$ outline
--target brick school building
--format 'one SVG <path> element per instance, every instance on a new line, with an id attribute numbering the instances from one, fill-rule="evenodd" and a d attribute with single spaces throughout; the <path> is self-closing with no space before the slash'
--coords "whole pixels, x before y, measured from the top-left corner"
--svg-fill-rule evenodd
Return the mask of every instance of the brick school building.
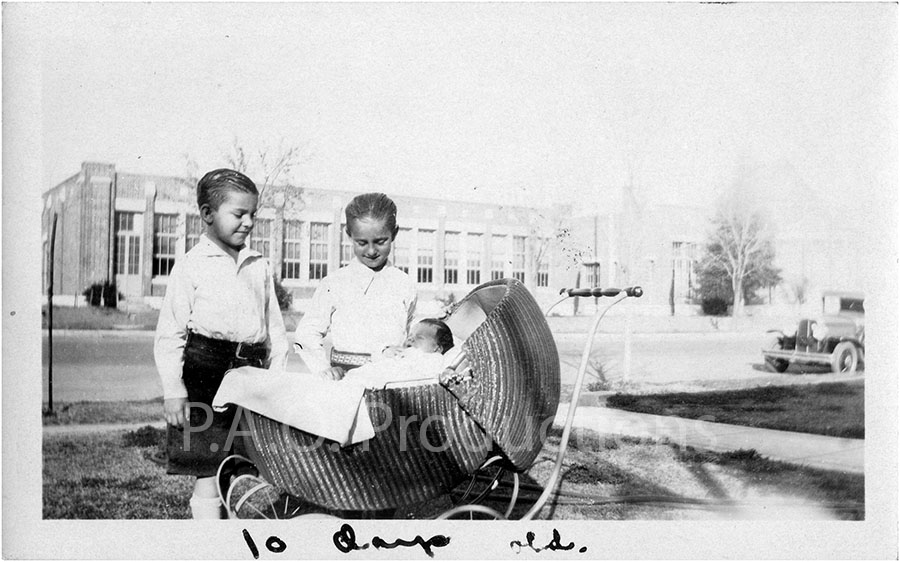
<path id="1" fill-rule="evenodd" d="M 543 306 L 555 300 L 561 287 L 643 285 L 646 295 L 634 304 L 650 312 L 668 314 L 670 286 L 674 283 L 676 306 L 689 310 L 695 290 L 693 267 L 701 254 L 708 210 L 673 206 L 636 206 L 623 191 L 601 209 L 572 206 L 552 209 L 455 201 L 451 199 L 396 196 L 387 191 L 397 204 L 400 229 L 392 255 L 393 262 L 418 282 L 421 303 L 434 298 L 459 300 L 477 285 L 491 279 L 514 277 L 525 283 Z M 54 275 L 54 302 L 63 305 L 83 305 L 83 292 L 93 284 L 113 281 L 126 303 L 159 306 L 173 264 L 197 242 L 203 227 L 196 207 L 195 180 L 178 177 L 133 174 L 117 170 L 113 163 L 85 162 L 77 173 L 45 192 L 42 218 L 44 289 L 46 295 L 50 234 L 53 215 L 58 215 Z M 352 253 L 344 228 L 344 207 L 357 192 L 286 186 L 264 186 L 250 245 L 268 258 L 284 287 L 293 293 L 299 310 L 324 276 L 347 263 Z"/>

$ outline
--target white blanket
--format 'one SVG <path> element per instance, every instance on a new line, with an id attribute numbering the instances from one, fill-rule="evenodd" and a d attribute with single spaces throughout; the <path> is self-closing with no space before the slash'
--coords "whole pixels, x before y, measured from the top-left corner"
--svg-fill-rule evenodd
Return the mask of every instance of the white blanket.
<path id="1" fill-rule="evenodd" d="M 343 446 L 371 439 L 375 433 L 363 395 L 365 386 L 360 382 L 349 379 L 338 381 L 324 380 L 310 374 L 261 369 L 252 367 L 240 367 L 227 373 L 213 401 L 213 408 L 222 409 L 230 402 L 301 430 L 335 441 Z"/>

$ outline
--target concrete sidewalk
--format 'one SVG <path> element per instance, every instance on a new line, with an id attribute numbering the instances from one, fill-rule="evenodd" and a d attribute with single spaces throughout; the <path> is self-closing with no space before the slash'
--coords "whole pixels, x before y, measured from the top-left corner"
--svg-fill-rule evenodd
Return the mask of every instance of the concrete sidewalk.
<path id="1" fill-rule="evenodd" d="M 96 424 L 76 424 L 54 425 L 43 425 L 42 430 L 44 435 L 64 435 L 84 433 L 115 431 L 136 431 L 145 427 L 150 426 L 157 429 L 166 429 L 166 423 L 162 421 L 154 422 L 132 423 Z"/>
<path id="2" fill-rule="evenodd" d="M 762 457 L 822 469 L 864 474 L 865 466 L 864 456 L 865 442 L 861 439 L 852 439 L 740 426 L 666 416 L 630 412 L 604 407 L 578 405 L 572 427 L 589 429 L 604 434 L 668 440 L 679 445 L 720 452 L 732 451 L 742 449 L 755 449 Z M 560 404 L 554 424 L 563 427 L 568 413 L 569 403 Z"/>
<path id="3" fill-rule="evenodd" d="M 741 426 L 666 416 L 629 412 L 612 408 L 580 405 L 575 412 L 573 427 L 593 430 L 600 434 L 666 440 L 681 446 L 720 452 L 753 449 L 762 456 L 771 459 L 816 468 L 863 474 L 865 469 L 864 455 L 865 443 L 863 439 L 851 439 Z M 60 435 L 87 432 L 121 430 L 136 430 L 148 425 L 161 429 L 165 428 L 163 421 L 128 424 L 53 425 L 43 426 L 43 434 Z M 565 424 L 569 403 L 559 405 L 554 425 L 561 427 Z"/>

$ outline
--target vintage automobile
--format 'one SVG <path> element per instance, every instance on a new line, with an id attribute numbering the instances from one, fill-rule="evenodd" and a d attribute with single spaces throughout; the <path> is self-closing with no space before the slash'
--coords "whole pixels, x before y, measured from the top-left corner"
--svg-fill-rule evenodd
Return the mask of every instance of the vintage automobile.
<path id="1" fill-rule="evenodd" d="M 791 363 L 797 364 L 830 366 L 832 371 L 838 373 L 853 372 L 859 369 L 864 361 L 865 338 L 864 331 L 864 295 L 856 292 L 836 291 L 825 291 L 822 296 L 823 306 L 823 315 L 818 318 L 805 318 L 799 321 L 796 331 L 769 330 L 770 340 L 768 346 L 762 350 L 766 364 L 778 372 L 785 372 Z"/>

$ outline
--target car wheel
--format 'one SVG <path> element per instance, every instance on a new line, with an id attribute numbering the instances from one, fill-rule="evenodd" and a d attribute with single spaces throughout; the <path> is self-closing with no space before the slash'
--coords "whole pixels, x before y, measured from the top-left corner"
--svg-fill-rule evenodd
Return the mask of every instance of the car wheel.
<path id="1" fill-rule="evenodd" d="M 836 373 L 848 373 L 857 371 L 859 359 L 859 354 L 857 349 L 851 342 L 841 342 L 835 348 L 832 354 L 832 371 Z"/>
<path id="2" fill-rule="evenodd" d="M 789 368 L 789 363 L 787 360 L 783 359 L 769 357 L 765 357 L 765 362 L 769 368 L 779 373 L 783 373 Z M 765 349 L 778 350 L 783 349 L 780 338 L 773 336 L 765 343 Z"/>

